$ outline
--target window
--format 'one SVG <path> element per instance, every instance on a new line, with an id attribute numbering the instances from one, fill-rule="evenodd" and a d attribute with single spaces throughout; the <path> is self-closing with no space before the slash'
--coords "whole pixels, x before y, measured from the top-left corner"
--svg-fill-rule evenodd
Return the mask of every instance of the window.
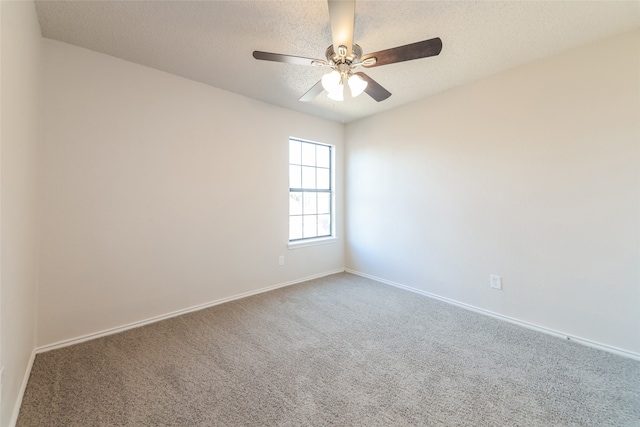
<path id="1" fill-rule="evenodd" d="M 333 214 L 332 173 L 333 151 L 332 146 L 289 138 L 289 179 L 290 195 L 289 202 L 290 206 L 289 215 L 289 242 L 316 238 L 329 237 L 333 236 Z"/>

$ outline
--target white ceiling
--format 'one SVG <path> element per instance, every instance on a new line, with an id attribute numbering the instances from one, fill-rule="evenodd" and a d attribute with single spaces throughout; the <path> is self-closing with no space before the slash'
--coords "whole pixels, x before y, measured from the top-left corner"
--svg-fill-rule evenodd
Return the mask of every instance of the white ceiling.
<path id="1" fill-rule="evenodd" d="M 640 27 L 640 2 L 574 1 L 362 1 L 356 2 L 355 41 L 368 53 L 435 37 L 443 39 L 443 50 L 439 56 L 373 68 L 364 71 L 394 95 L 379 104 L 365 94 L 339 102 L 330 101 L 324 93 L 311 103 L 298 102 L 298 98 L 320 79 L 327 69 L 255 60 L 251 51 L 256 50 L 324 59 L 324 51 L 331 43 L 327 1 L 46 1 L 35 2 L 43 36 L 107 54 L 280 106 L 341 122 L 347 122 L 399 106 L 450 88 L 593 41 Z"/>

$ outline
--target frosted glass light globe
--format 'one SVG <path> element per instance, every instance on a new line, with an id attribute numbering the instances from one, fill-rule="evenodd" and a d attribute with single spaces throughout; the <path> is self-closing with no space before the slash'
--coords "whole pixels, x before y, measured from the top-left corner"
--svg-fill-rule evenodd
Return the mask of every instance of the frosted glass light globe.
<path id="1" fill-rule="evenodd" d="M 344 86 L 340 84 L 336 87 L 336 88 L 328 93 L 328 97 L 333 100 L 338 101 L 342 101 L 344 100 L 344 96 L 343 94 L 344 90 Z"/>
<path id="2" fill-rule="evenodd" d="M 325 90 L 330 93 L 336 90 L 340 84 L 341 76 L 339 72 L 334 70 L 327 74 L 322 77 L 322 85 Z"/>
<path id="3" fill-rule="evenodd" d="M 349 88 L 350 86 L 352 96 L 355 97 L 359 96 L 366 88 L 368 84 L 368 82 L 364 80 L 358 75 L 353 75 L 349 77 L 348 82 Z"/>

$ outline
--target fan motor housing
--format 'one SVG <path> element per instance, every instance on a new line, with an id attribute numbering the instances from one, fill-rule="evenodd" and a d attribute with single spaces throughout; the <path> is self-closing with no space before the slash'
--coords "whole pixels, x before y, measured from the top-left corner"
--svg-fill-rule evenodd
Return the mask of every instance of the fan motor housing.
<path id="1" fill-rule="evenodd" d="M 362 55 L 362 50 L 360 46 L 355 43 L 352 47 L 352 52 L 350 56 L 342 57 L 335 52 L 332 44 L 326 50 L 325 55 L 328 61 L 333 65 L 338 65 L 344 63 L 349 65 L 359 63 L 360 58 Z"/>

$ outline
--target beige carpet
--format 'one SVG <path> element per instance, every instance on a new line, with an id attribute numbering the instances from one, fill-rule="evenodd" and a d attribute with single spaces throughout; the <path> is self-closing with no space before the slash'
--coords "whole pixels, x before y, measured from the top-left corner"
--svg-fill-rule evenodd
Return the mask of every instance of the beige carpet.
<path id="1" fill-rule="evenodd" d="M 38 355 L 31 374 L 17 426 L 598 426 L 640 426 L 640 363 L 509 324 L 347 273 L 323 278 L 225 304 L 100 339 Z"/>

